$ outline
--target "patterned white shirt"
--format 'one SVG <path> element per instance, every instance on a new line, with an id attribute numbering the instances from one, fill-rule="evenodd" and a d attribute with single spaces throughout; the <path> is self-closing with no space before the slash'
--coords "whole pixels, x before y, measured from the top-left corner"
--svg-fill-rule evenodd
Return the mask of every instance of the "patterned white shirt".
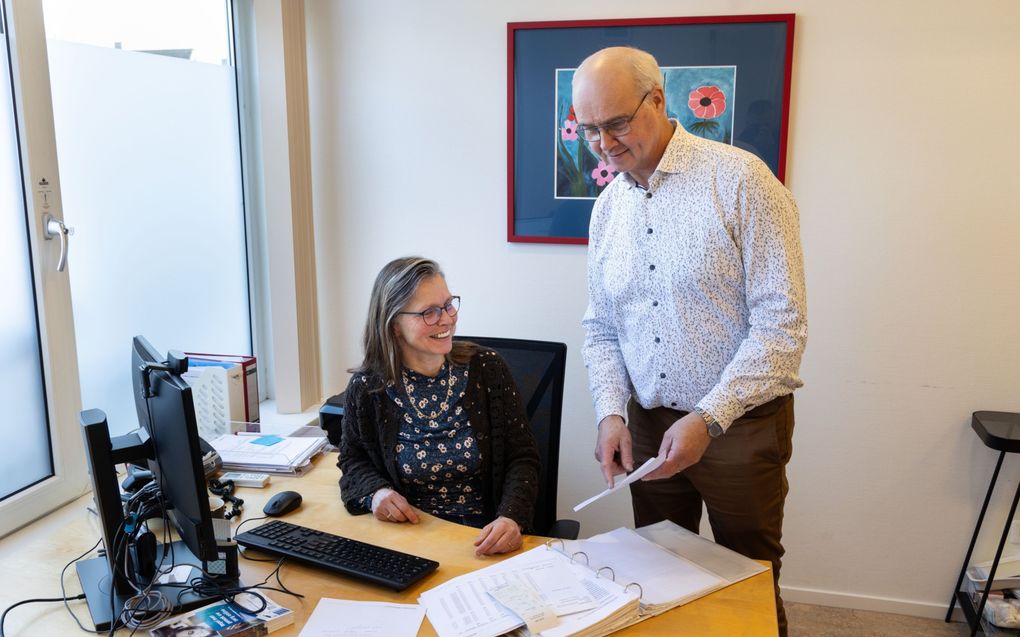
<path id="1" fill-rule="evenodd" d="M 626 174 L 619 174 L 595 201 L 590 224 L 588 259 L 589 304 L 583 320 L 586 335 L 583 352 L 598 422 L 608 415 L 626 416 L 626 404 L 631 395 L 646 409 L 662 406 L 685 411 L 700 408 L 715 418 L 724 429 L 748 410 L 802 386 L 798 371 L 807 336 L 806 304 L 798 209 L 792 196 L 760 159 L 742 150 L 695 136 L 674 121 L 675 131 L 645 191 Z"/>

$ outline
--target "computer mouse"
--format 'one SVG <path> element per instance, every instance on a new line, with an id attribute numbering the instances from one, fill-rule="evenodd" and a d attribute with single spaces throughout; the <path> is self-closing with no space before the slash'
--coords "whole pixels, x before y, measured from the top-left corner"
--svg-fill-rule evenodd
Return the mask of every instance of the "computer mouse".
<path id="1" fill-rule="evenodd" d="M 302 496 L 298 493 L 294 491 L 283 491 L 273 496 L 266 504 L 263 510 L 266 515 L 275 517 L 284 515 L 296 509 L 302 503 Z"/>

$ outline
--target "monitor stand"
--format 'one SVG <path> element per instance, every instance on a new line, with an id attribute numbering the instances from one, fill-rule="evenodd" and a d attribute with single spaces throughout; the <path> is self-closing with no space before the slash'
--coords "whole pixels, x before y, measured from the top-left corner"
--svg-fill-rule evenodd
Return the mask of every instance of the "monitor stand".
<path id="1" fill-rule="evenodd" d="M 89 610 L 97 631 L 108 631 L 111 625 L 120 615 L 125 603 L 133 594 L 114 593 L 108 558 L 106 556 L 76 562 L 76 570 L 88 604 Z M 168 601 L 174 605 L 173 614 L 177 614 L 212 603 L 221 599 L 220 595 L 202 596 L 190 590 L 182 594 L 183 584 L 154 585 L 150 590 L 162 592 Z M 193 570 L 193 577 L 202 563 L 182 541 L 174 541 L 170 550 L 166 550 L 167 544 L 157 544 L 156 564 L 162 563 L 165 552 L 166 556 L 165 564 L 183 564 L 200 565 Z M 237 587 L 240 582 L 236 579 L 220 579 L 224 586 Z"/>

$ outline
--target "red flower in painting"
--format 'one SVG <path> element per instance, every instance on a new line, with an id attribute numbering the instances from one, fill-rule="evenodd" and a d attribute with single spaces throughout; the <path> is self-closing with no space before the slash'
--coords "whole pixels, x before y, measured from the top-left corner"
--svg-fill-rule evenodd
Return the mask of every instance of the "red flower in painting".
<path id="1" fill-rule="evenodd" d="M 603 161 L 599 161 L 598 165 L 591 173 L 592 177 L 595 179 L 598 186 L 603 187 L 610 183 L 615 178 L 614 170 Z"/>
<path id="2" fill-rule="evenodd" d="M 561 136 L 564 141 L 573 141 L 578 139 L 576 128 L 577 126 L 576 121 L 572 121 L 569 119 L 563 123 L 563 127 L 561 129 Z"/>
<path id="3" fill-rule="evenodd" d="M 689 94 L 689 100 L 688 105 L 696 117 L 704 119 L 715 118 L 721 115 L 725 111 L 726 107 L 725 95 L 717 86 L 703 86 L 696 89 Z"/>
<path id="4" fill-rule="evenodd" d="M 574 110 L 574 108 L 571 104 L 568 114 L 567 119 L 572 122 L 576 122 L 576 116 Z"/>

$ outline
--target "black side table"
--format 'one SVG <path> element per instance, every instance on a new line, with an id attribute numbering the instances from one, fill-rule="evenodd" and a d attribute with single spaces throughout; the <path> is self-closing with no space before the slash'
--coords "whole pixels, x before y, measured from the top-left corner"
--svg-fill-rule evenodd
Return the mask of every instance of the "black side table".
<path id="1" fill-rule="evenodd" d="M 963 582 L 990 499 L 1006 453 L 1020 453 L 1020 414 L 1007 412 L 977 411 L 972 415 L 972 427 L 986 446 L 1000 452 L 991 479 L 961 571 L 947 613 L 945 621 L 950 623 L 955 603 L 959 602 L 971 630 L 970 635 L 974 637 L 980 629 L 982 615 L 1009 532 L 1010 526 L 1020 502 L 1020 485 L 1019 483 L 988 575 L 987 583 L 976 608 L 970 595 L 963 587 Z"/>

